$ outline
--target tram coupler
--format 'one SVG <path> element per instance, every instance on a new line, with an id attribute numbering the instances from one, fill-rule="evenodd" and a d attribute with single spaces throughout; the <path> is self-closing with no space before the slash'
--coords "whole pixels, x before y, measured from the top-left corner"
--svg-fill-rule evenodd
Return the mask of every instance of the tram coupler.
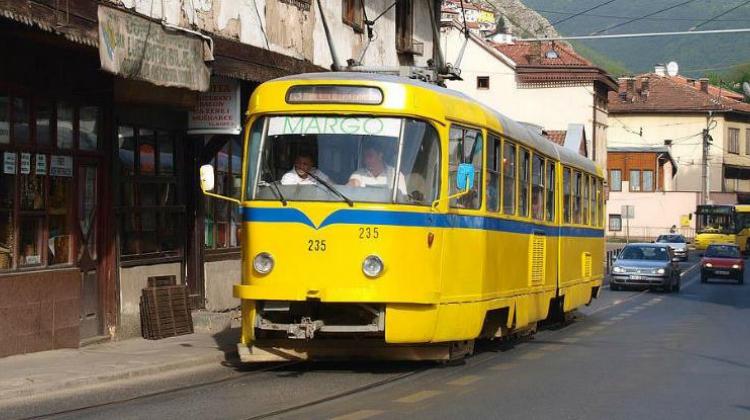
<path id="1" fill-rule="evenodd" d="M 309 317 L 302 317 L 300 324 L 293 324 L 288 326 L 287 334 L 288 338 L 293 339 L 313 339 L 316 332 L 324 325 L 322 321 L 318 320 L 314 321 Z"/>

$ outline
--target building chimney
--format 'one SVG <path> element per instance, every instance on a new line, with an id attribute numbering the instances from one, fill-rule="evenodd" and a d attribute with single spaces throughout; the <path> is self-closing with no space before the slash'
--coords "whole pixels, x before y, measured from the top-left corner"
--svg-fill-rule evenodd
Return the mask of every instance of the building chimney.
<path id="1" fill-rule="evenodd" d="M 699 79 L 700 86 L 700 90 L 705 93 L 708 93 L 709 79 L 705 78 L 700 78 L 702 79 Z"/>
<path id="2" fill-rule="evenodd" d="M 627 93 L 630 95 L 634 95 L 635 93 L 635 78 L 626 78 Z"/>
<path id="3" fill-rule="evenodd" d="M 662 64 L 658 64 L 655 66 L 654 73 L 657 75 L 661 77 L 665 77 L 667 75 L 666 70 L 666 66 Z"/>

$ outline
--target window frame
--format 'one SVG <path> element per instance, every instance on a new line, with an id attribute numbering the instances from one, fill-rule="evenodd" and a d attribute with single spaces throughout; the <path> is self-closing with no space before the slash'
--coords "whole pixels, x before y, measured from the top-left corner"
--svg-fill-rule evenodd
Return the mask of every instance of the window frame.
<path id="1" fill-rule="evenodd" d="M 621 232 L 622 230 L 622 215 L 620 214 L 609 214 L 608 225 L 608 230 L 611 232 Z M 614 228 L 613 227 L 613 221 L 614 221 L 617 220 L 618 225 L 616 229 Z"/>
<path id="2" fill-rule="evenodd" d="M 363 10 L 364 6 L 364 0 L 342 0 L 342 22 L 353 29 L 357 33 L 363 33 L 365 29 L 364 14 Z"/>
<path id="3" fill-rule="evenodd" d="M 501 212 L 502 202 L 502 158 L 503 144 L 501 136 L 496 135 L 488 132 L 487 137 L 487 146 L 486 150 L 487 158 L 485 165 L 487 172 L 487 180 L 488 184 L 485 192 L 487 211 L 497 213 Z M 494 175 L 495 181 L 496 195 L 494 203 L 490 193 L 492 186 L 492 181 Z M 491 207 L 491 204 L 496 204 L 495 207 Z"/>
<path id="4" fill-rule="evenodd" d="M 546 157 L 538 153 L 533 153 L 531 160 L 530 192 L 530 199 L 531 203 L 530 208 L 531 217 L 532 219 L 540 222 L 545 221 L 546 187 Z M 537 209 L 539 213 L 535 212 L 534 206 L 535 186 L 541 187 L 541 194 L 540 201 L 541 207 Z M 541 184 L 533 184 L 535 175 L 534 171 L 535 167 L 535 163 L 539 163 L 539 169 L 541 172 L 539 175 Z"/>
<path id="5" fill-rule="evenodd" d="M 641 173 L 641 169 L 631 169 L 628 174 L 629 192 L 642 192 Z M 633 181 L 635 178 L 637 181 L 635 184 Z"/>
<path id="6" fill-rule="evenodd" d="M 727 137 L 728 138 L 727 143 L 727 153 L 734 154 L 740 154 L 740 144 L 739 140 L 740 134 L 740 129 L 735 127 L 729 127 Z"/>
<path id="7" fill-rule="evenodd" d="M 0 274 L 44 270 L 66 269 L 77 266 L 81 243 L 79 220 L 79 170 L 82 164 L 103 158 L 102 141 L 105 106 L 98 101 L 87 98 L 73 97 L 44 96 L 6 85 L 0 91 L 0 96 L 7 98 L 7 106 L 4 112 L 7 117 L 8 129 L 7 143 L 0 143 L 0 155 L 10 154 L 15 155 L 15 173 L 1 176 L 12 176 L 12 204 L 0 212 L 8 221 L 8 268 L 0 268 Z M 67 185 L 64 200 L 64 236 L 68 237 L 66 261 L 55 263 L 51 261 L 49 243 L 53 219 L 63 215 L 56 213 L 50 204 L 53 180 L 61 179 Z M 32 219 L 35 224 L 34 240 L 39 261 L 28 264 L 21 262 L 22 255 L 21 222 Z M 96 116 L 92 133 L 96 136 L 96 148 L 81 148 L 81 108 L 95 108 Z M 62 102 L 70 107 L 70 147 L 62 148 L 58 146 L 59 122 L 58 109 Z M 30 177 L 41 177 L 40 184 L 41 194 L 35 194 L 42 202 L 39 208 L 22 209 L 22 197 Z M 14 98 L 21 98 L 25 104 L 24 108 L 26 131 L 25 140 L 21 141 L 16 137 L 17 121 L 15 114 Z M 70 159 L 71 176 L 52 176 L 50 169 L 53 157 L 64 157 Z M 36 163 L 39 156 L 45 156 L 46 169 L 44 174 L 37 174 Z M 22 157 L 26 154 L 30 155 L 30 169 L 28 174 L 22 173 Z M 42 120 L 46 122 L 46 134 L 42 141 L 40 124 Z M 43 108 L 45 116 L 41 117 Z"/>
<path id="8" fill-rule="evenodd" d="M 481 90 L 489 90 L 490 88 L 490 76 L 477 76 L 476 79 L 476 89 Z"/>
<path id="9" fill-rule="evenodd" d="M 573 205 L 572 207 L 573 199 L 573 172 L 571 167 L 563 167 L 563 191 L 561 195 L 563 203 L 563 223 L 569 224 L 573 224 Z"/>
<path id="10" fill-rule="evenodd" d="M 622 170 L 620 169 L 610 169 L 609 172 L 609 179 L 610 191 L 615 192 L 621 192 L 622 190 Z M 618 175 L 618 179 L 616 184 L 613 180 L 613 176 L 612 175 L 615 171 Z"/>
<path id="11" fill-rule="evenodd" d="M 485 160 L 485 134 L 482 129 L 470 127 L 460 124 L 452 124 L 449 128 L 448 164 L 449 182 L 449 194 L 454 194 L 459 191 L 451 192 L 450 188 L 451 183 L 455 182 L 455 178 L 451 168 L 453 155 L 450 150 L 451 132 L 455 129 L 463 131 L 460 145 L 461 163 L 463 163 L 465 156 L 464 144 L 467 138 L 466 134 L 470 131 L 475 133 L 481 137 L 479 142 L 481 149 L 479 158 L 479 162 L 482 167 L 478 168 L 474 168 L 475 175 L 474 186 L 471 190 L 476 190 L 476 194 L 477 202 L 475 206 L 469 207 L 464 207 L 458 205 L 462 199 L 469 196 L 469 193 L 459 198 L 449 200 L 448 206 L 453 209 L 470 210 L 481 210 L 484 203 L 483 197 L 484 193 L 483 179 Z M 471 159 L 473 164 L 474 157 L 473 154 Z"/>
<path id="12" fill-rule="evenodd" d="M 641 192 L 655 192 L 655 188 L 654 171 L 652 170 L 641 170 Z M 646 174 L 650 175 L 648 186 L 648 190 L 647 187 L 646 178 Z"/>
<path id="13" fill-rule="evenodd" d="M 144 232 L 151 232 L 143 229 L 143 214 L 153 215 L 157 224 L 161 217 L 174 217 L 178 214 L 184 222 L 187 217 L 187 208 L 181 186 L 182 170 L 179 158 L 182 148 L 176 131 L 156 127 L 144 126 L 121 121 L 114 127 L 118 134 L 121 128 L 126 127 L 133 129 L 133 174 L 122 173 L 122 162 L 119 156 L 119 147 L 115 145 L 115 164 L 118 170 L 119 189 L 117 193 L 115 210 L 119 236 L 117 243 L 119 258 L 123 267 L 139 265 L 145 261 L 154 262 L 177 262 L 182 260 L 186 252 L 185 232 L 180 233 L 180 228 L 177 229 L 173 238 L 177 244 L 174 250 L 164 250 L 161 245 L 163 236 L 169 239 L 169 235 L 162 235 L 164 231 L 158 225 L 153 232 L 158 250 L 150 252 L 141 252 L 142 245 L 136 245 L 137 249 L 135 253 L 125 253 L 123 246 L 126 218 L 132 215 L 133 231 L 128 231 L 138 243 L 143 241 Z M 154 192 L 157 198 L 161 196 L 163 186 L 172 184 L 175 188 L 174 205 L 159 205 L 158 200 L 152 205 L 145 205 L 141 202 L 143 188 L 147 185 L 155 185 Z M 154 173 L 141 173 L 141 130 L 151 131 L 154 136 L 153 145 Z M 168 133 L 172 145 L 173 163 L 171 174 L 162 174 L 161 169 L 161 150 L 160 133 Z M 123 188 L 126 184 L 132 186 L 132 204 L 125 204 Z"/>
<path id="14" fill-rule="evenodd" d="M 518 162 L 519 148 L 517 143 L 509 140 L 508 138 L 503 137 L 502 162 L 501 197 L 502 195 L 501 203 L 502 213 L 509 216 L 514 216 L 517 214 L 518 192 Z M 513 190 L 511 203 L 506 203 L 506 174 L 508 175 L 512 174 L 512 186 Z M 513 154 L 513 167 L 511 172 L 506 171 L 506 147 L 512 148 Z"/>
<path id="15" fill-rule="evenodd" d="M 518 185 L 517 190 L 518 194 L 517 201 L 517 216 L 525 218 L 531 218 L 531 188 L 532 162 L 533 156 L 531 151 L 529 148 L 521 146 L 519 149 L 518 155 L 520 158 L 520 163 L 518 166 L 518 173 L 517 181 Z M 524 188 L 525 186 L 526 195 L 525 200 L 522 200 Z M 522 207 L 523 203 L 526 205 Z M 524 163 L 526 164 L 524 169 Z M 526 179 L 524 181 L 524 175 Z"/>
<path id="16" fill-rule="evenodd" d="M 396 50 L 398 54 L 414 54 L 414 15 L 413 0 L 398 0 L 395 4 L 396 8 L 395 15 L 395 36 Z"/>
<path id="17" fill-rule="evenodd" d="M 551 159 L 547 159 L 545 165 L 546 184 L 545 187 L 545 221 L 552 223 L 556 221 L 556 190 L 557 192 L 556 183 L 556 162 Z"/>

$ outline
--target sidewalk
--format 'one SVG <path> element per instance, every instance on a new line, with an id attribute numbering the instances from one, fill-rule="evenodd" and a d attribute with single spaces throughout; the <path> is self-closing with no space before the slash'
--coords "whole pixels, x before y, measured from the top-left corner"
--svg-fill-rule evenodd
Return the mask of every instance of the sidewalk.
<path id="1" fill-rule="evenodd" d="M 64 349 L 0 358 L 0 406 L 4 402 L 21 397 L 32 397 L 64 390 L 69 391 L 81 387 L 115 382 L 119 380 L 128 379 L 214 364 L 218 365 L 225 360 L 233 358 L 236 351 L 236 343 L 239 339 L 239 329 L 228 329 L 215 334 L 198 333 L 159 340 L 147 340 L 138 338 L 93 345 L 77 349 Z"/>

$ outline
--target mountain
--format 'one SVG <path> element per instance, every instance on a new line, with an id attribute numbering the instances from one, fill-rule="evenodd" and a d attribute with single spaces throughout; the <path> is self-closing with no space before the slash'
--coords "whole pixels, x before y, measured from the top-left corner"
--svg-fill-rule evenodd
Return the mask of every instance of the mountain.
<path id="1" fill-rule="evenodd" d="M 650 71 L 656 63 L 675 61 L 680 64 L 680 73 L 696 77 L 718 72 L 724 72 L 737 65 L 750 62 L 750 33 L 706 35 L 577 41 L 574 45 L 583 47 L 580 52 L 591 59 L 591 53 L 585 54 L 586 46 L 594 53 L 620 63 L 632 72 L 638 73 Z M 743 0 L 618 0 L 583 15 L 555 25 L 556 30 L 564 35 L 585 35 L 673 6 L 677 7 L 605 32 L 609 34 L 647 32 L 685 31 L 709 19 L 744 3 Z M 603 0 L 523 0 L 524 4 L 554 23 L 559 20 L 603 3 Z M 700 30 L 750 27 L 750 4 L 746 4 L 713 21 L 698 28 Z"/>

